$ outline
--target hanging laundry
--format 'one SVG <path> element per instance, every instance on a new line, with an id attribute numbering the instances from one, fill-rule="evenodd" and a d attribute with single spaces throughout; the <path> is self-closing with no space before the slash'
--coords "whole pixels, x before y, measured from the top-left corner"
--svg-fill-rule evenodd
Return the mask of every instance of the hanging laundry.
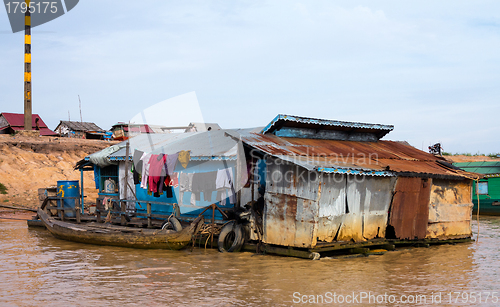
<path id="1" fill-rule="evenodd" d="M 165 184 L 165 186 L 169 186 L 175 188 L 179 187 L 179 177 L 177 172 L 175 172 L 170 175 L 167 176 L 164 182 Z"/>
<path id="2" fill-rule="evenodd" d="M 166 191 L 167 198 L 172 198 L 173 196 L 173 188 L 177 187 L 179 186 L 178 177 L 178 173 L 174 173 L 170 175 L 167 174 L 165 177 L 161 177 L 163 181 L 162 181 L 160 185 L 163 188 L 158 192 L 161 193 L 164 191 Z"/>
<path id="3" fill-rule="evenodd" d="M 178 160 L 181 164 L 183 168 L 186 168 L 190 160 L 190 152 L 188 151 L 183 151 L 185 150 L 178 152 Z"/>
<path id="4" fill-rule="evenodd" d="M 217 171 L 213 171 L 211 172 L 199 173 L 195 173 L 193 177 L 192 191 L 196 196 L 196 200 L 201 200 L 200 193 L 203 192 L 205 201 L 211 201 L 212 196 L 212 192 L 216 190 L 215 185 L 216 187 Z"/>
<path id="5" fill-rule="evenodd" d="M 133 174 L 134 184 L 139 184 L 140 182 L 140 175 L 142 174 L 143 162 L 141 159 L 142 155 L 145 154 L 141 151 L 137 150 L 135 150 L 133 156 Z"/>
<path id="6" fill-rule="evenodd" d="M 141 159 L 143 163 L 142 171 L 142 176 L 141 183 L 140 187 L 147 190 L 149 188 L 148 187 L 149 167 L 150 169 L 149 161 L 151 156 L 152 155 L 148 153 L 144 153 L 141 158 Z"/>
<path id="7" fill-rule="evenodd" d="M 171 174 L 174 173 L 178 158 L 179 154 L 180 153 L 175 153 L 177 154 L 171 154 L 167 156 L 166 161 L 166 168 L 167 174 Z"/>
<path id="8" fill-rule="evenodd" d="M 192 191 L 193 173 L 185 173 L 181 172 L 179 175 L 179 203 L 183 203 L 183 200 L 184 192 L 190 192 Z"/>
<path id="9" fill-rule="evenodd" d="M 163 153 L 158 155 L 151 155 L 149 162 L 150 166 L 149 173 L 149 190 L 155 193 L 158 193 L 159 191 L 158 185 L 161 183 L 163 186 L 163 181 L 160 180 L 163 175 L 164 178 L 165 174 L 164 167 L 166 159 L 166 157 Z"/>
<path id="10" fill-rule="evenodd" d="M 170 181 L 170 176 L 167 175 L 164 182 L 161 182 L 162 190 L 161 194 L 162 193 L 164 192 L 162 191 L 166 191 L 166 194 L 167 198 L 171 198 L 173 197 L 173 193 L 172 186 L 167 185 L 166 186 L 165 181 Z"/>
<path id="11" fill-rule="evenodd" d="M 226 200 L 229 199 L 229 204 L 234 204 L 236 201 L 236 195 L 234 189 L 228 189 L 224 188 L 222 189 L 218 189 L 217 191 L 216 200 L 219 201 L 222 206 L 226 205 Z"/>
<path id="12" fill-rule="evenodd" d="M 233 171 L 232 166 L 228 168 L 222 169 L 217 171 L 216 185 L 216 189 L 227 188 L 232 188 L 233 186 Z"/>
<path id="13" fill-rule="evenodd" d="M 236 201 L 236 199 L 234 191 L 231 189 L 222 189 L 217 191 L 217 200 L 220 201 L 220 205 L 223 206 L 225 206 L 227 202 L 226 200 L 229 199 L 229 204 L 234 204 Z"/>
<path id="14" fill-rule="evenodd" d="M 229 203 L 234 203 L 235 199 L 233 172 L 233 167 L 222 169 L 217 171 L 216 188 L 218 192 L 216 200 L 219 201 L 222 206 L 226 205 L 226 199 L 229 198 Z"/>

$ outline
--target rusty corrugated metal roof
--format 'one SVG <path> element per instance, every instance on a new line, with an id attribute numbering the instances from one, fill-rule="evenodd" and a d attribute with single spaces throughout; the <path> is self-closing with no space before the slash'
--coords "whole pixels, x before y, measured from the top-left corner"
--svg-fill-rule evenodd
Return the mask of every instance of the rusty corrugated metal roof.
<path id="1" fill-rule="evenodd" d="M 477 174 L 469 173 L 455 168 L 444 159 L 422 151 L 400 142 L 390 141 L 365 142 L 292 138 L 279 137 L 269 134 L 246 133 L 241 135 L 242 141 L 251 147 L 267 154 L 287 160 L 311 170 L 330 172 L 348 173 L 370 175 L 393 176 L 397 174 L 409 176 L 450 177 L 459 177 L 476 178 Z"/>

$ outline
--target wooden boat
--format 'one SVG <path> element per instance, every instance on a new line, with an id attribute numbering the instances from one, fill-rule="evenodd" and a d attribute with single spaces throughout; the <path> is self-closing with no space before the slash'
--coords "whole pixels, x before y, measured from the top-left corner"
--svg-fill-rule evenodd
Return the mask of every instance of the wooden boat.
<path id="1" fill-rule="evenodd" d="M 194 220 L 190 225 L 179 231 L 163 229 L 150 229 L 130 227 L 93 222 L 85 223 L 77 223 L 60 220 L 50 216 L 40 207 L 37 212 L 40 219 L 52 235 L 60 239 L 76 242 L 93 244 L 139 248 L 164 249 L 178 250 L 188 245 L 192 238 L 201 228 L 204 223 L 203 217 L 201 216 Z"/>

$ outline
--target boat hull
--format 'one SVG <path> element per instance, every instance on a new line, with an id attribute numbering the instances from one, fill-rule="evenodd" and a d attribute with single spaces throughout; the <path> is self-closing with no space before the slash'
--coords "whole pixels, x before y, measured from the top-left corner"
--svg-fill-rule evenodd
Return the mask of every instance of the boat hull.
<path id="1" fill-rule="evenodd" d="M 500 216 L 500 205 L 498 199 L 492 200 L 493 199 L 485 200 L 481 199 L 480 202 L 480 212 L 479 210 L 480 215 L 489 215 Z M 477 199 L 473 200 L 474 205 L 473 208 L 473 215 L 478 213 L 477 212 Z"/>
<path id="2" fill-rule="evenodd" d="M 110 225 L 105 225 L 98 223 L 79 224 L 57 220 L 49 216 L 43 210 L 39 209 L 38 214 L 42 222 L 53 236 L 60 239 L 76 242 L 101 245 L 151 249 L 164 249 L 179 250 L 189 244 L 194 236 L 199 230 L 204 222 L 202 217 L 198 218 L 187 227 L 177 232 L 172 230 L 150 229 L 134 228 L 122 226 Z"/>

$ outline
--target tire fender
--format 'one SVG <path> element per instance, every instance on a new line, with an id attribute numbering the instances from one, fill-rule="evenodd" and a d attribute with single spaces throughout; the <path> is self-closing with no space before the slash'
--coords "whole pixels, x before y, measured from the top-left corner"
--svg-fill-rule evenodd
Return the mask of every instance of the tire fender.
<path id="1" fill-rule="evenodd" d="M 163 223 L 162 228 L 163 229 L 172 229 L 175 231 L 180 231 L 182 230 L 182 226 L 178 219 L 172 216 L 167 221 Z"/>
<path id="2" fill-rule="evenodd" d="M 218 250 L 221 252 L 239 252 L 244 244 L 244 233 L 242 225 L 232 221 L 223 226 L 219 235 L 218 242 Z"/>

